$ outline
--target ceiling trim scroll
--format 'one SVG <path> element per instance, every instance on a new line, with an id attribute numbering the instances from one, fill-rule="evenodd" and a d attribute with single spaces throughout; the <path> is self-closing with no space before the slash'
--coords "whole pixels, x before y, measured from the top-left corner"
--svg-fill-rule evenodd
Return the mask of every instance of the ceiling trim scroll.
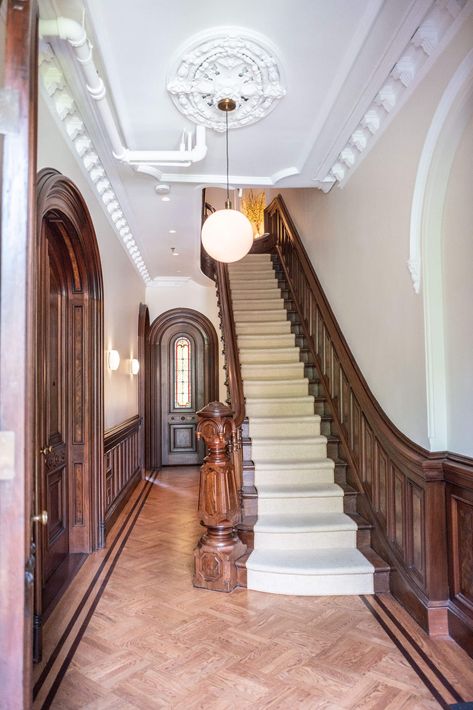
<path id="1" fill-rule="evenodd" d="M 274 47 L 267 38 L 260 34 L 239 27 L 218 27 L 194 36 L 179 50 L 179 58 L 174 64 L 169 74 L 167 89 L 177 109 L 195 123 L 209 127 L 219 132 L 225 132 L 225 121 L 217 103 L 222 99 L 231 98 L 236 102 L 236 108 L 229 116 L 229 128 L 238 128 L 252 124 L 266 117 L 287 93 L 283 85 L 281 65 Z"/>

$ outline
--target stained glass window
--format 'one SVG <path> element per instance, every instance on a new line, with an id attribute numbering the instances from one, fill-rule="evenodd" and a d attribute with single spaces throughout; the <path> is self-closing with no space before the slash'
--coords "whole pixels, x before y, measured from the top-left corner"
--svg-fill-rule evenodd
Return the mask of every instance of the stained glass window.
<path id="1" fill-rule="evenodd" d="M 174 370 L 175 374 L 175 408 L 189 408 L 192 406 L 191 397 L 191 343 L 189 339 L 185 337 L 178 337 L 175 342 L 175 366 Z"/>

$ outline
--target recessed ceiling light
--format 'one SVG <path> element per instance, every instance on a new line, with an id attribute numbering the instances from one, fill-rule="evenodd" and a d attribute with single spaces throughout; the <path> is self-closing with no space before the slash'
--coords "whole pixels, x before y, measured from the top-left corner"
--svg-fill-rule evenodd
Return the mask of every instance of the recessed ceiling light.
<path id="1" fill-rule="evenodd" d="M 169 232 L 169 234 L 175 234 L 176 232 L 176 230 L 174 229 L 170 229 Z"/>
<path id="2" fill-rule="evenodd" d="M 165 195 L 161 197 L 161 200 L 164 202 L 168 202 L 172 199 L 169 196 Z"/>

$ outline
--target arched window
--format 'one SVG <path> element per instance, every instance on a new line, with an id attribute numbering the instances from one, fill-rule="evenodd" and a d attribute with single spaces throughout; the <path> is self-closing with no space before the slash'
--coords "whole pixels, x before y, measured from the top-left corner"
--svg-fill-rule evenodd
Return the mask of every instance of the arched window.
<path id="1" fill-rule="evenodd" d="M 174 370 L 175 374 L 174 393 L 174 407 L 182 409 L 192 407 L 192 393 L 191 370 L 191 343 L 189 339 L 182 336 L 176 339 L 174 347 Z"/>

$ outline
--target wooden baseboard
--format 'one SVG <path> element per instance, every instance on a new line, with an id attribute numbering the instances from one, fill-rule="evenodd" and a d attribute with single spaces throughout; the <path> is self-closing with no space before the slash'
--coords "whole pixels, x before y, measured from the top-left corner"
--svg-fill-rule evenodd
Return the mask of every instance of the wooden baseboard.
<path id="1" fill-rule="evenodd" d="M 453 601 L 450 601 L 447 614 L 448 616 L 448 634 L 473 658 L 473 620 L 467 616 L 457 607 Z"/>
<path id="2" fill-rule="evenodd" d="M 142 476 L 142 468 L 137 468 L 133 475 L 115 500 L 110 508 L 107 512 L 105 518 L 105 534 L 107 536 L 132 493 Z"/>

